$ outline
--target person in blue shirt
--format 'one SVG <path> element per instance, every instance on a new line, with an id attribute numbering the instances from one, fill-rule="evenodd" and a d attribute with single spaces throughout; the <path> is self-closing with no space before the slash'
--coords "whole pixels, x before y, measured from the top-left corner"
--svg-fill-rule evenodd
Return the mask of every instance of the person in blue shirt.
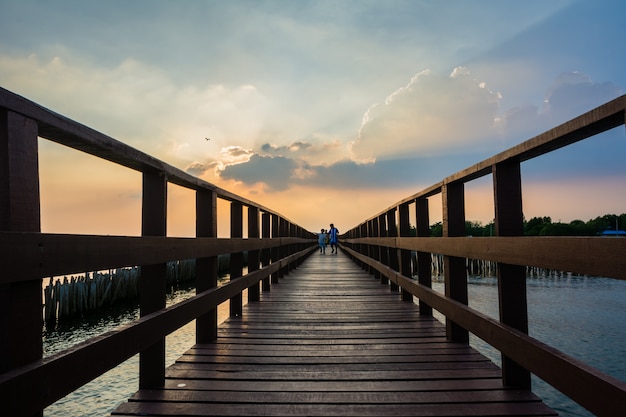
<path id="1" fill-rule="evenodd" d="M 320 253 L 325 253 L 327 235 L 324 229 L 321 229 L 321 233 L 318 234 L 318 242 L 320 250 Z"/>
<path id="2" fill-rule="evenodd" d="M 329 236 L 329 243 L 332 251 L 330 252 L 336 254 L 338 249 L 337 247 L 338 237 L 339 230 L 331 223 L 330 228 L 328 232 Z"/>

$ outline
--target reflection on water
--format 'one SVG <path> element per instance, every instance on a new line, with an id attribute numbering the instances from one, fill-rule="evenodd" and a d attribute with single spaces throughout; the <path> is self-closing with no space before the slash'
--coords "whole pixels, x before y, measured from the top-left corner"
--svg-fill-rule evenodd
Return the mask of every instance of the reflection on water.
<path id="1" fill-rule="evenodd" d="M 626 382 L 626 282 L 614 279 L 566 275 L 560 276 L 532 277 L 527 279 L 527 288 L 529 327 L 529 334 L 535 338 L 618 379 Z M 493 318 L 498 318 L 497 280 L 493 277 L 470 277 L 468 291 L 469 306 Z M 564 415 L 579 416 L 593 416 L 591 414 L 561 394 L 545 382 L 533 376 L 533 390 L 550 406 Z M 501 361 L 500 353 L 476 337 L 470 335 L 470 343 L 497 364 Z M 443 292 L 443 277 L 433 280 L 433 289 Z M 443 317 L 435 312 L 439 320 L 444 321 Z"/>

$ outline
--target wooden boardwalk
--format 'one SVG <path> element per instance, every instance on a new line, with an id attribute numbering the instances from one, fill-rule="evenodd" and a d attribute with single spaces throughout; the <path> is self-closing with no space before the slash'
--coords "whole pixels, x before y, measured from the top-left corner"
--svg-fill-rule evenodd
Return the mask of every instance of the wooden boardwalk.
<path id="1" fill-rule="evenodd" d="M 472 348 L 465 345 L 448 342 L 445 337 L 445 327 L 435 319 L 420 317 L 416 304 L 401 301 L 401 297 L 360 269 L 344 254 L 332 255 L 328 250 L 325 255 L 315 253 L 261 297 L 261 302 L 246 305 L 242 316 L 228 319 L 219 329 L 218 339 L 215 343 L 195 345 L 167 370 L 165 389 L 139 391 L 127 402 L 120 405 L 112 414 L 124 416 L 388 416 L 536 416 L 557 415 L 530 392 L 503 388 L 499 368 Z"/>

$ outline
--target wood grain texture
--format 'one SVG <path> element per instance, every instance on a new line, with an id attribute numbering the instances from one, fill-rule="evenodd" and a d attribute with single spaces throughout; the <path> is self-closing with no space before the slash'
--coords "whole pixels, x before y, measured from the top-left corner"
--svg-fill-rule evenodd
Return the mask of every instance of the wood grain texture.
<path id="1" fill-rule="evenodd" d="M 315 253 L 273 287 L 271 292 L 262 293 L 260 302 L 245 305 L 242 316 L 229 318 L 218 330 L 216 342 L 195 345 L 167 369 L 165 386 L 161 389 L 140 390 L 127 402 L 120 405 L 111 415 L 138 415 L 186 416 L 237 415 L 389 416 L 492 415 L 557 415 L 529 391 L 510 389 L 502 386 L 500 369 L 468 345 L 446 341 L 444 325 L 431 317 L 419 315 L 419 306 L 402 300 L 402 296 L 359 268 L 343 254 L 336 255 Z"/>

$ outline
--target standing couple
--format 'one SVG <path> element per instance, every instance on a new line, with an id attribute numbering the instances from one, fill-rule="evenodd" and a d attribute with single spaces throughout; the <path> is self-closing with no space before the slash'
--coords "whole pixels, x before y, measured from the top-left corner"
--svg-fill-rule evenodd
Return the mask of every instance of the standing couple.
<path id="1" fill-rule="evenodd" d="M 338 249 L 337 245 L 338 239 L 338 230 L 331 222 L 330 228 L 327 232 L 323 229 L 321 229 L 321 233 L 319 233 L 318 237 L 318 241 L 320 249 L 320 253 L 325 253 L 326 246 L 328 243 L 331 247 L 331 253 L 337 253 Z"/>

